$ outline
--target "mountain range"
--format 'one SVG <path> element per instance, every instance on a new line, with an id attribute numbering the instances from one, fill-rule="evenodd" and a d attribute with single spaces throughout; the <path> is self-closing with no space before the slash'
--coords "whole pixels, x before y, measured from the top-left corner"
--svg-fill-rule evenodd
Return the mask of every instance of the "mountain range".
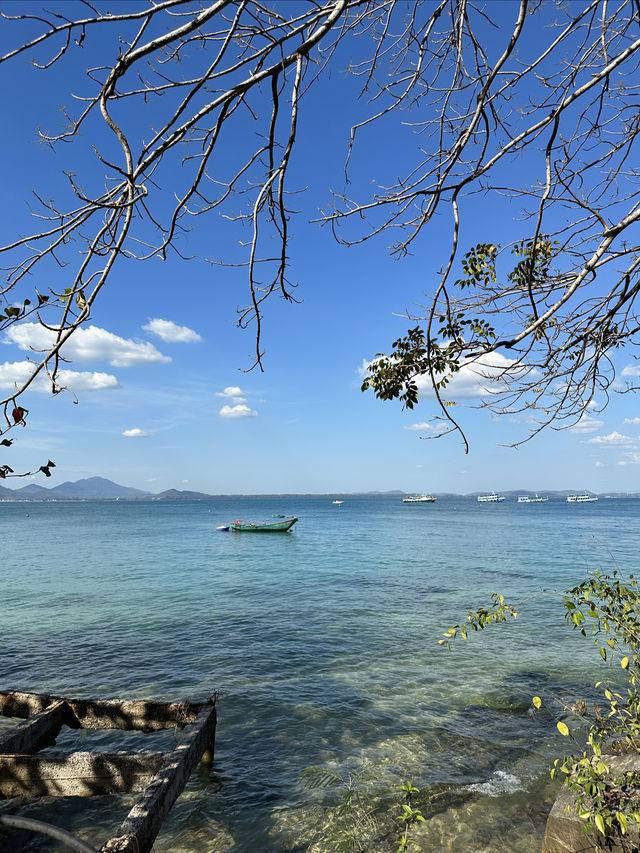
<path id="1" fill-rule="evenodd" d="M 21 500 L 76 500 L 137 498 L 150 497 L 151 493 L 140 490 L 119 485 L 101 477 L 93 477 L 73 482 L 66 482 L 52 488 L 48 488 L 32 483 L 18 489 L 11 489 L 0 485 L 0 499 Z"/>
<path id="2" fill-rule="evenodd" d="M 157 494 L 134 488 L 123 486 L 101 477 L 92 477 L 74 482 L 66 482 L 55 487 L 49 488 L 33 483 L 17 489 L 0 486 L 0 501 L 7 501 L 96 500 L 142 499 L 165 500 L 194 500 L 211 498 L 213 495 L 193 491 L 169 489 Z M 378 491 L 366 492 L 365 497 L 385 496 L 403 496 L 408 493 L 398 490 L 382 492 Z M 548 497 L 564 498 L 569 494 L 584 491 L 584 490 L 545 491 L 544 495 Z M 506 498 L 531 493 L 521 489 L 501 492 Z M 466 495 L 448 493 L 437 493 L 437 497 L 475 497 L 480 493 L 476 492 Z M 638 493 L 633 494 L 609 493 L 607 497 L 640 497 Z M 244 495 L 241 497 L 268 497 L 268 495 Z M 306 497 L 323 497 L 320 495 L 307 495 Z M 304 495 L 289 495 L 293 497 L 305 497 Z M 272 497 L 287 497 L 280 494 Z"/>

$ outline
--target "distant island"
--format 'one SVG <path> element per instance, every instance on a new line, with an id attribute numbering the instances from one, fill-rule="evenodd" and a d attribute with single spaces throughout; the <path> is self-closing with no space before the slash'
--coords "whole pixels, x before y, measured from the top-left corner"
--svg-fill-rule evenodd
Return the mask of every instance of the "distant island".
<path id="1" fill-rule="evenodd" d="M 303 494 L 211 494 L 185 490 L 169 489 L 156 494 L 146 491 L 120 485 L 101 477 L 93 477 L 73 482 L 66 482 L 50 489 L 33 483 L 17 489 L 0 486 L 0 501 L 74 501 L 83 500 L 202 500 L 220 498 L 240 497 L 244 498 L 285 497 L 309 498 L 330 497 L 403 497 L 409 493 L 400 490 L 384 491 L 372 491 L 361 493 Z M 464 495 L 447 491 L 446 493 L 434 493 L 437 498 L 475 498 L 483 492 L 475 492 Z M 552 498 L 563 498 L 577 491 L 569 489 L 562 491 L 544 491 L 545 496 Z M 603 493 L 600 497 L 617 498 L 640 498 L 640 493 Z M 532 493 L 534 490 L 519 489 L 499 492 L 506 497 L 515 497 Z"/>
<path id="2" fill-rule="evenodd" d="M 49 488 L 32 483 L 19 489 L 12 489 L 0 486 L 0 501 L 27 501 L 104 500 L 137 500 L 141 499 L 166 500 L 189 499 L 194 500 L 211 498 L 211 495 L 193 491 L 181 491 L 170 489 L 157 494 L 134 488 L 123 486 L 101 477 L 92 477 L 74 482 L 66 482 L 55 487 Z"/>

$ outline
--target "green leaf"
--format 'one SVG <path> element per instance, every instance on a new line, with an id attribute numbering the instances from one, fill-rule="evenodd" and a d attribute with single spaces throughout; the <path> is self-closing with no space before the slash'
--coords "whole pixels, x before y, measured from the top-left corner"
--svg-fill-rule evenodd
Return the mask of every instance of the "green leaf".
<path id="1" fill-rule="evenodd" d="M 621 667 L 626 670 L 629 666 L 629 659 L 626 655 L 621 661 Z"/>
<path id="2" fill-rule="evenodd" d="M 560 733 L 564 736 L 568 736 L 569 735 L 569 731 L 568 727 L 564 722 L 560 721 L 557 724 L 557 728 Z"/>
<path id="3" fill-rule="evenodd" d="M 605 824 L 602 814 L 596 814 L 594 820 L 597 828 L 604 836 L 605 832 Z"/>
<path id="4" fill-rule="evenodd" d="M 628 829 L 628 825 L 627 818 L 625 814 L 621 812 L 617 812 L 616 817 L 621 829 L 621 834 L 626 834 Z"/>

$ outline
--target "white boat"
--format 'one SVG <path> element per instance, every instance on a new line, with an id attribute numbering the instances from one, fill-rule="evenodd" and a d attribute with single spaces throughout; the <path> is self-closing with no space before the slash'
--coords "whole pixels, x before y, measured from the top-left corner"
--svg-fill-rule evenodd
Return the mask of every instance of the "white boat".
<path id="1" fill-rule="evenodd" d="M 410 495 L 404 498 L 403 499 L 403 503 L 432 503 L 436 501 L 436 498 L 432 495 L 420 494 L 422 495 Z"/>
<path id="2" fill-rule="evenodd" d="M 502 496 L 497 495 L 493 490 L 490 494 L 486 495 L 481 495 L 477 496 L 477 502 L 501 502 L 506 499 Z"/>
<path id="3" fill-rule="evenodd" d="M 537 493 L 533 497 L 528 495 L 522 496 L 518 496 L 518 503 L 540 503 L 545 502 L 549 499 L 545 497 L 539 497 Z"/>
<path id="4" fill-rule="evenodd" d="M 588 494 L 584 493 L 585 494 L 579 494 L 571 495 L 567 496 L 567 502 L 574 503 L 594 502 L 598 500 L 598 496 L 592 496 Z"/>
<path id="5" fill-rule="evenodd" d="M 342 500 L 335 500 L 331 502 L 336 505 L 340 505 L 344 503 L 344 501 Z"/>

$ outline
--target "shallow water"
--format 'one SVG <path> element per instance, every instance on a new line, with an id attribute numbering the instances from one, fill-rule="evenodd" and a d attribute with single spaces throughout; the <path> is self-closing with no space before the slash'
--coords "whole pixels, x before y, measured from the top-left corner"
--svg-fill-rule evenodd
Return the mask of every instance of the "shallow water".
<path id="1" fill-rule="evenodd" d="M 566 628 L 558 600 L 548 596 L 523 603 L 517 622 L 495 626 L 448 651 L 436 645 L 443 631 L 498 591 L 515 603 L 544 589 L 563 589 L 578 583 L 589 568 L 633 570 L 639 543 L 640 500 L 602 500 L 593 504 L 480 504 L 467 498 L 443 499 L 434 504 L 405 505 L 397 498 L 347 498 L 341 507 L 324 498 L 247 499 L 176 502 L 1 503 L 0 526 L 5 542 L 16 543 L 3 573 L 0 625 L 3 641 L 1 687 L 79 696 L 199 699 L 220 692 L 215 768 L 196 770 L 162 830 L 155 851 L 266 851 L 330 851 L 349 831 L 375 851 L 392 851 L 399 785 L 408 778 L 422 790 L 415 803 L 429 819 L 412 834 L 422 851 L 465 853 L 538 851 L 555 788 L 548 775 L 550 762 L 567 748 L 550 714 L 531 712 L 531 697 L 537 693 L 548 705 L 589 695 L 589 685 L 610 673 L 588 642 Z M 127 813 L 132 797 L 103 797 L 83 800 L 8 801 L 0 810 L 50 820 L 100 846 Z M 275 513 L 294 514 L 301 519 L 289 535 L 218 533 L 215 526 L 240 518 L 265 521 Z M 155 736 L 82 734 L 82 747 L 156 748 Z M 0 835 L 0 851 L 54 849 L 40 837 L 5 833 Z M 344 779 L 344 786 L 311 789 L 300 775 L 317 765 Z M 359 805 L 349 814 L 338 814 L 350 779 Z M 76 744 L 77 733 L 59 743 Z"/>

